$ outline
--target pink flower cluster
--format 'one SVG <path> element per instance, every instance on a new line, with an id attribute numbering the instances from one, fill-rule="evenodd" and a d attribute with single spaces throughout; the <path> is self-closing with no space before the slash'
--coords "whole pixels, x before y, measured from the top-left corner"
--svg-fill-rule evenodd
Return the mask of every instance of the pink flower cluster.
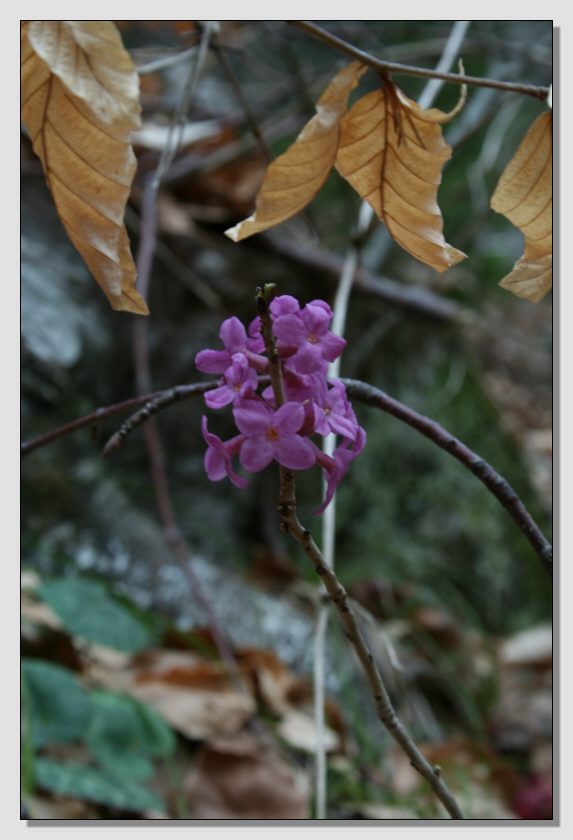
<path id="1" fill-rule="evenodd" d="M 227 477 L 240 489 L 249 483 L 233 470 L 233 459 L 236 455 L 246 471 L 257 473 L 274 460 L 289 470 L 307 469 L 317 464 L 322 468 L 327 482 L 327 492 L 323 503 L 316 513 L 322 513 L 331 500 L 350 463 L 364 448 L 366 437 L 347 398 L 343 382 L 327 377 L 328 364 L 340 356 L 347 342 L 329 330 L 333 312 L 325 301 L 314 300 L 302 308 L 294 297 L 284 294 L 271 301 L 269 309 L 283 376 L 285 403 L 277 409 L 271 385 L 259 392 L 259 375 L 269 371 L 259 316 L 246 329 L 235 316 L 225 320 L 219 332 L 225 350 L 201 350 L 194 361 L 199 371 L 222 375 L 218 387 L 206 393 L 205 400 L 208 408 L 217 409 L 230 405 L 240 434 L 225 442 L 207 429 L 207 417 L 202 417 L 202 432 L 207 445 L 204 463 L 208 477 L 214 482 Z M 325 436 L 331 433 L 340 436 L 341 441 L 331 457 L 325 454 L 312 439 L 313 435 Z"/>

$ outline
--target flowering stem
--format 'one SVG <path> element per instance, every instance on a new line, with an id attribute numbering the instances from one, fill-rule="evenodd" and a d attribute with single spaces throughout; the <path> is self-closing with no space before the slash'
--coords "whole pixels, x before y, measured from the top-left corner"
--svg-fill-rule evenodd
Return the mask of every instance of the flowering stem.
<path id="1" fill-rule="evenodd" d="M 361 663 L 372 693 L 378 717 L 409 758 L 412 765 L 429 784 L 452 818 L 463 819 L 463 814 L 440 774 L 440 769 L 431 765 L 423 755 L 410 737 L 395 711 L 373 656 L 363 636 L 349 601 L 348 594 L 337 578 L 334 570 L 327 565 L 309 530 L 301 525 L 296 512 L 296 494 L 294 474 L 280 465 L 280 485 L 278 509 L 282 530 L 292 536 L 301 546 L 313 564 L 339 614 L 345 629 L 345 634 L 353 647 Z M 257 294 L 257 303 L 267 355 L 269 359 L 271 381 L 277 406 L 284 404 L 284 392 L 281 366 L 272 330 L 272 321 L 264 291 L 260 289 Z"/>

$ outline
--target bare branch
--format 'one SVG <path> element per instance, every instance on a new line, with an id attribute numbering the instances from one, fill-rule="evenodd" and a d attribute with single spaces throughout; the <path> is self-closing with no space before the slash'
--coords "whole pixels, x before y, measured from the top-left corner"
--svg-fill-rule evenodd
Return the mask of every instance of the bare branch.
<path id="1" fill-rule="evenodd" d="M 407 424 L 454 457 L 475 475 L 499 501 L 512 517 L 526 537 L 540 558 L 548 574 L 552 577 L 552 547 L 511 485 L 486 461 L 435 421 L 417 412 L 373 386 L 351 379 L 343 379 L 348 395 L 366 404 L 382 410 Z"/>
<path id="2" fill-rule="evenodd" d="M 303 31 L 310 36 L 347 55 L 352 58 L 360 61 L 378 73 L 394 73 L 427 78 L 433 78 L 455 83 L 482 87 L 486 87 L 528 95 L 541 100 L 546 100 L 549 93 L 549 87 L 537 86 L 496 80 L 483 77 L 476 77 L 415 67 L 381 60 L 374 57 L 354 46 L 333 35 L 310 21 L 286 21 L 291 25 Z"/>
<path id="3" fill-rule="evenodd" d="M 443 321 L 450 321 L 462 323 L 472 319 L 473 314 L 464 309 L 457 303 L 421 286 L 409 285 L 371 273 L 361 265 L 355 272 L 355 285 L 394 305 L 411 310 L 421 315 Z M 317 271 L 338 281 L 343 268 L 344 260 L 339 257 L 319 248 L 302 246 L 279 235 L 264 233 L 257 237 L 256 247 L 265 247 L 293 263 L 311 271 Z"/>
<path id="4" fill-rule="evenodd" d="M 414 429 L 442 449 L 450 454 L 479 479 L 509 513 L 537 553 L 548 573 L 552 575 L 552 547 L 514 489 L 492 466 L 435 421 L 417 412 L 373 386 L 357 380 L 343 379 L 349 397 L 386 412 Z M 177 402 L 201 395 L 219 386 L 218 380 L 209 382 L 177 386 L 168 390 L 149 394 L 106 407 L 100 408 L 86 416 L 21 444 L 22 456 L 80 429 L 100 424 L 103 419 L 128 411 L 138 406 L 143 407 L 130 417 L 110 440 L 105 449 L 106 455 L 118 449 L 129 433 L 159 411 Z M 260 377 L 260 384 L 269 384 L 269 377 Z M 117 445 L 110 445 L 115 438 Z"/>

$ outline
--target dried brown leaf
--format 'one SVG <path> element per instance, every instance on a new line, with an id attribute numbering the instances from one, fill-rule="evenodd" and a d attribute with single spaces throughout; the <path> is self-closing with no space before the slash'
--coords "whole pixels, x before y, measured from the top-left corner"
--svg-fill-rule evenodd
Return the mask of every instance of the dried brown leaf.
<path id="1" fill-rule="evenodd" d="M 499 284 L 523 299 L 538 302 L 552 286 L 552 112 L 545 112 L 538 117 L 529 130 L 514 156 L 503 172 L 491 200 L 491 208 L 502 214 L 521 230 L 525 238 L 525 248 L 523 256 L 516 262 L 511 272 Z"/>
<path id="2" fill-rule="evenodd" d="M 192 739 L 208 739 L 222 735 L 232 735 L 238 731 L 256 710 L 256 703 L 246 687 L 235 686 L 221 663 L 202 661 L 191 653 L 162 650 L 145 651 L 134 660 L 132 666 L 112 675 L 115 689 L 123 691 L 149 705 L 163 717 L 178 731 Z"/>
<path id="3" fill-rule="evenodd" d="M 114 24 L 109 21 L 31 21 L 21 28 L 21 46 L 22 118 L 29 132 L 35 152 L 40 159 L 59 215 L 70 238 L 115 309 L 147 315 L 147 305 L 135 288 L 136 272 L 123 219 L 137 161 L 130 144 L 130 132 L 140 126 L 139 87 L 137 73 Z"/>
<path id="4" fill-rule="evenodd" d="M 458 111 L 459 105 L 448 115 L 434 108 L 425 111 L 391 83 L 385 82 L 383 88 L 360 99 L 342 120 L 340 143 L 335 165 L 338 171 L 372 207 L 396 242 L 415 258 L 441 273 L 467 256 L 446 243 L 443 234 L 443 219 L 437 201 L 437 193 L 444 164 L 451 156 L 451 148 L 443 138 L 440 124 L 448 121 Z"/>
<path id="5" fill-rule="evenodd" d="M 339 141 L 340 122 L 347 109 L 349 96 L 367 67 L 354 61 L 335 76 L 316 104 L 317 114 L 308 122 L 292 145 L 270 165 L 257 195 L 255 213 L 234 227 L 225 231 L 226 235 L 236 242 L 276 225 L 292 217 L 306 206 L 314 197 L 325 182 L 334 164 Z"/>

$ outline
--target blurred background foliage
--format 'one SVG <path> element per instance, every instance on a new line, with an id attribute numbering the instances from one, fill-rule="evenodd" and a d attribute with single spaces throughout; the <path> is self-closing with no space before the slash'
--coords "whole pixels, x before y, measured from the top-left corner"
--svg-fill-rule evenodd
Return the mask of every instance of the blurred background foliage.
<path id="1" fill-rule="evenodd" d="M 552 312 L 550 295 L 537 305 L 517 299 L 496 285 L 522 253 L 522 235 L 488 206 L 501 172 L 544 104 L 525 96 L 472 87 L 464 110 L 444 132 L 453 149 L 439 193 L 447 240 L 469 258 L 440 276 L 392 244 L 382 224 L 375 223 L 363 249 L 363 265 L 372 276 L 393 280 L 413 302 L 397 306 L 377 286 L 356 285 L 350 301 L 342 375 L 368 381 L 442 424 L 505 475 L 551 540 Z M 508 747 L 493 723 L 502 680 L 498 671 L 471 667 L 505 639 L 551 620 L 551 584 L 529 544 L 497 501 L 455 460 L 389 416 L 357 404 L 356 411 L 369 436 L 365 454 L 354 462 L 338 493 L 337 568 L 354 598 L 368 610 L 403 662 L 390 679 L 401 712 L 423 741 L 439 742 L 460 734 L 520 761 L 519 773 L 530 773 L 534 735 Z M 150 291 L 149 349 L 154 390 L 203 379 L 192 363 L 198 349 L 217 346 L 219 324 L 230 314 L 251 321 L 255 286 L 271 281 L 303 302 L 319 297 L 333 303 L 337 276 L 326 260 L 346 255 L 360 200 L 335 172 L 306 211 L 278 229 L 235 246 L 222 232 L 250 213 L 267 163 L 215 53 L 210 53 L 188 119 L 190 133 L 159 196 L 159 238 Z M 55 611 L 72 640 L 83 639 L 128 652 L 163 644 L 169 623 L 192 633 L 209 623 L 185 568 L 169 553 L 159 521 L 142 431 L 134 433 L 115 457 L 101 461 L 101 448 L 120 420 L 60 440 L 27 456 L 22 463 L 22 565 L 40 576 L 35 598 Z M 236 651 L 246 646 L 269 650 L 303 679 L 312 668 L 313 574 L 305 557 L 275 527 L 276 476 L 272 469 L 252 477 L 247 491 L 207 481 L 202 465 L 201 399 L 163 411 L 158 420 L 174 507 L 205 595 Z M 24 440 L 135 393 L 133 327 L 136 316 L 112 312 L 61 228 L 28 139 L 22 136 L 22 435 Z M 167 723 L 151 723 L 144 703 L 91 686 L 88 735 L 82 721 L 86 690 L 78 681 L 86 668 L 52 648 L 49 640 L 24 646 L 25 756 L 39 750 L 24 790 L 43 789 L 129 811 L 195 815 L 144 792 L 140 783 L 174 748 Z M 345 59 L 278 21 L 223 22 L 219 42 L 274 156 L 285 150 L 314 111 L 314 102 Z M 366 817 L 347 803 L 390 800 L 426 813 L 418 792 L 382 793 L 377 765 L 388 745 L 373 718 L 367 698 L 332 621 L 328 691 L 339 705 L 357 750 L 330 762 L 332 815 Z M 553 71 L 551 21 L 477 21 L 471 23 L 461 51 L 467 74 L 548 85 Z M 435 67 L 451 29 L 452 21 L 321 21 L 323 27 L 382 59 Z M 153 132 L 164 139 L 194 55 L 141 77 L 143 127 L 134 140 L 140 166 L 127 219 L 134 251 L 137 247 L 142 179 L 158 164 Z M 194 22 L 119 21 L 125 44 L 140 68 L 198 42 Z M 80 774 L 62 768 L 44 747 L 51 739 L 59 744 L 85 738 L 92 759 Z M 320 536 L 320 520 L 312 518 L 322 490 L 318 473 L 298 478 L 300 517 Z M 116 752 L 126 758 L 113 797 L 82 795 L 113 777 Z M 451 318 L 432 317 L 416 303 L 428 292 L 432 301 L 451 302 Z M 458 88 L 445 84 L 435 104 L 446 110 L 456 103 Z M 402 76 L 394 80 L 415 100 L 425 80 Z M 71 712 L 41 711 L 45 695 L 63 697 Z M 107 619 L 108 637 L 89 624 L 90 603 Z M 224 438 L 232 433 L 230 416 L 214 416 L 209 425 Z M 359 94 L 376 84 L 375 74 L 367 73 Z M 297 754 L 296 765 L 308 769 L 311 757 Z M 122 720 L 133 736 L 126 747 Z"/>

